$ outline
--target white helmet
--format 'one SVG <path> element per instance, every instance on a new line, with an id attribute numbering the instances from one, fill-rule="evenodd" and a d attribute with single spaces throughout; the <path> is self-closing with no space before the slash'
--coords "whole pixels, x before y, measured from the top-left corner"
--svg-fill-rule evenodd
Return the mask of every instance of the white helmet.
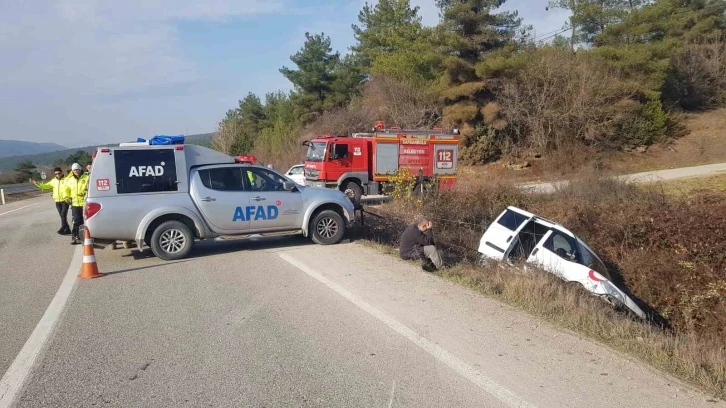
<path id="1" fill-rule="evenodd" d="M 72 171 L 78 170 L 82 170 L 82 167 L 77 163 L 73 163 L 72 167 L 71 168 Z"/>

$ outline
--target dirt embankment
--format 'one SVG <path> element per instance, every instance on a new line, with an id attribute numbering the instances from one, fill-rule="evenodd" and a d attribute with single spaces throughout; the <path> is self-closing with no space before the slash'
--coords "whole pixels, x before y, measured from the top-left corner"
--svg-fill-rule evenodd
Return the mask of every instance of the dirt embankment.
<path id="1" fill-rule="evenodd" d="M 575 176 L 598 174 L 626 174 L 639 172 L 726 162 L 726 108 L 700 113 L 685 114 L 682 119 L 684 130 L 684 136 L 668 143 L 652 145 L 646 150 L 642 149 L 628 152 L 601 152 L 579 146 L 564 149 L 541 156 L 534 153 L 520 157 L 507 157 L 497 162 L 484 166 L 472 166 L 461 168 L 462 178 L 480 179 L 482 174 L 486 174 L 488 180 L 528 183 L 569 179 Z"/>

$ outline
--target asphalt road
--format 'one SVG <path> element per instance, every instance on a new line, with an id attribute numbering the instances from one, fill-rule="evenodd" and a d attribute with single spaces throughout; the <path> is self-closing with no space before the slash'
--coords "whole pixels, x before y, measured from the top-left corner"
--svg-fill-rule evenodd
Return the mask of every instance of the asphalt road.
<path id="1" fill-rule="evenodd" d="M 93 280 L 63 280 L 77 274 L 75 248 L 68 244 L 69 238 L 55 235 L 57 216 L 50 200 L 46 197 L 12 204 L 0 210 L 0 344 L 0 374 L 13 363 L 46 310 L 56 309 L 55 291 L 72 281 L 72 289 L 50 336 L 42 344 L 28 374 L 14 398 L 14 407 L 148 407 L 206 406 L 225 407 L 313 406 L 418 407 L 627 407 L 721 407 L 726 406 L 668 376 L 592 342 L 554 328 L 502 304 L 424 272 L 418 267 L 355 243 L 319 247 L 300 237 L 199 244 L 190 259 L 170 263 L 130 250 L 96 250 L 98 266 L 107 275 Z"/>

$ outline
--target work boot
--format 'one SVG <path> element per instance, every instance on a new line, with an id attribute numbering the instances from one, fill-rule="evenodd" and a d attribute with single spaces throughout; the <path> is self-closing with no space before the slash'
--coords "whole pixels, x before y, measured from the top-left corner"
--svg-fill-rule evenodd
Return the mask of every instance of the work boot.
<path id="1" fill-rule="evenodd" d="M 67 227 L 63 229 L 61 229 L 61 235 L 71 235 L 72 233 L 71 229 Z"/>
<path id="2" fill-rule="evenodd" d="M 435 265 L 430 261 L 429 260 L 425 260 L 422 264 L 422 269 L 427 272 L 432 273 L 437 271 L 437 269 Z"/>
<path id="3" fill-rule="evenodd" d="M 63 228 L 61 227 L 58 231 L 57 229 L 57 234 L 62 235 L 63 235 Z"/>
<path id="4" fill-rule="evenodd" d="M 73 236 L 72 238 L 71 245 L 77 245 L 81 243 L 79 237 L 77 236 Z"/>

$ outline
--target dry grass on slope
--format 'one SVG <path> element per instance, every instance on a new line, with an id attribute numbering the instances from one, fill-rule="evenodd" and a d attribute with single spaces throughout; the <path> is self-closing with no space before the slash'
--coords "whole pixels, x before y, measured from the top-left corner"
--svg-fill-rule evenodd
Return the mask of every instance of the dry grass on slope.
<path id="1" fill-rule="evenodd" d="M 530 194 L 506 185 L 484 185 L 427 198 L 423 202 L 399 201 L 370 210 L 383 217 L 366 217 L 366 235 L 369 240 L 387 248 L 396 247 L 403 227 L 420 215 L 433 219 L 437 242 L 446 252 L 452 268 L 442 271 L 441 275 L 520 308 L 532 314 L 597 340 L 613 348 L 630 354 L 722 397 L 726 397 L 726 243 L 721 237 L 726 236 L 726 193 L 698 193 L 685 200 L 665 194 L 659 186 L 637 187 L 613 181 L 587 180 L 552 194 Z M 513 205 L 560 222 L 585 240 L 605 261 L 620 286 L 625 285 L 641 305 L 661 326 L 639 322 L 617 311 L 576 284 L 568 284 L 545 272 L 532 271 L 525 273 L 516 268 L 478 267 L 473 264 L 479 240 L 485 228 L 507 205 Z"/>

